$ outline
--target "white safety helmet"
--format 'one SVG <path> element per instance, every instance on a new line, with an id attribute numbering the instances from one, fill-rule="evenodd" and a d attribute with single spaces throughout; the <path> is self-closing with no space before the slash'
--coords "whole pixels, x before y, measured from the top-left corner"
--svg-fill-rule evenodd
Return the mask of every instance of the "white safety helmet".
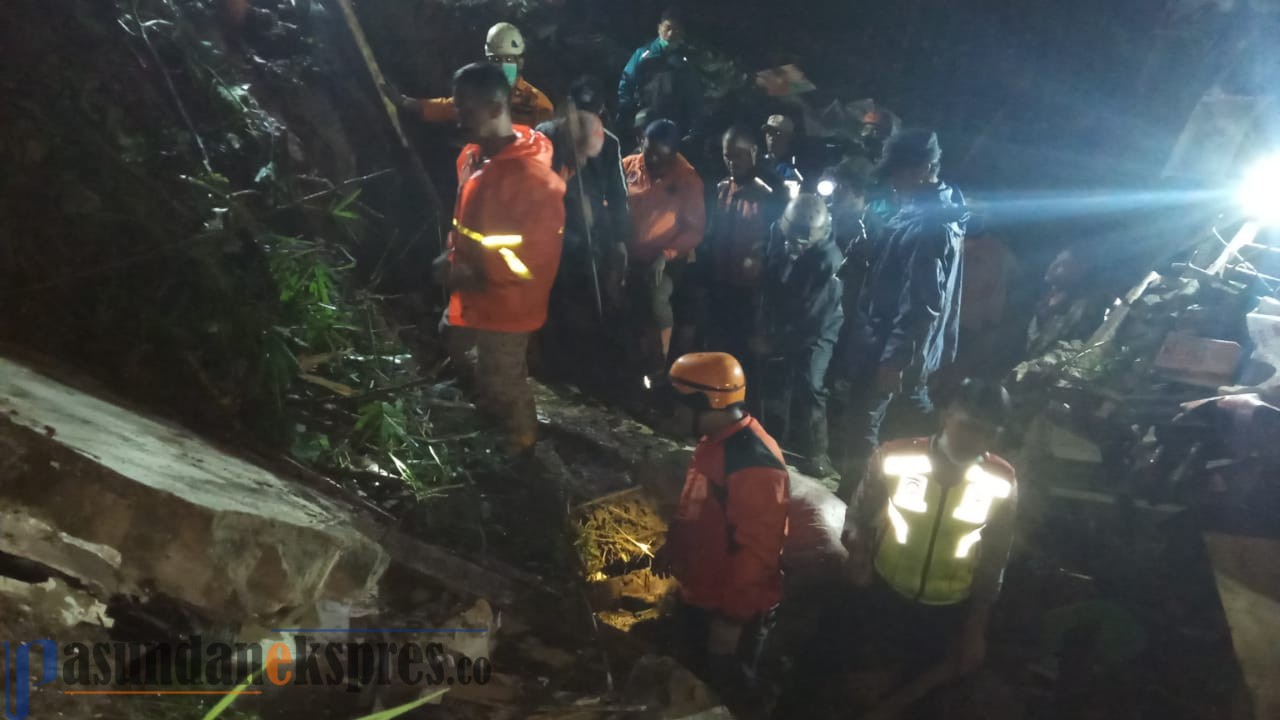
<path id="1" fill-rule="evenodd" d="M 485 51 L 487 56 L 523 56 L 525 48 L 525 42 L 521 33 L 517 27 L 508 22 L 501 22 L 492 26 L 487 33 L 485 45 Z"/>

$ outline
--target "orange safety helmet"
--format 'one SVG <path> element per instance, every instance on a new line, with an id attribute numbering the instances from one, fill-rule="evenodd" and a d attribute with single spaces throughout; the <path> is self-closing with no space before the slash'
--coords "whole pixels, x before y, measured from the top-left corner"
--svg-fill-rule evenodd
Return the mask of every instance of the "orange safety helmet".
<path id="1" fill-rule="evenodd" d="M 710 409 L 724 409 L 734 404 L 744 402 L 746 385 L 744 372 L 738 360 L 729 354 L 720 352 L 702 352 L 683 355 L 674 362 L 669 372 L 669 379 L 675 390 L 683 396 L 702 395 Z"/>

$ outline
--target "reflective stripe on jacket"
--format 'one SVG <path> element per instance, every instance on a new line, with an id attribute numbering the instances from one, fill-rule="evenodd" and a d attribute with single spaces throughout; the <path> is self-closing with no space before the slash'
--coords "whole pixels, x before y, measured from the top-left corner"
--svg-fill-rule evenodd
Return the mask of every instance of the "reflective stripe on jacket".
<path id="1" fill-rule="evenodd" d="M 789 491 L 789 476 L 779 447 L 754 418 L 748 417 L 700 441 L 688 470 L 677 515 L 668 534 L 679 572 L 682 599 L 688 604 L 718 611 L 735 620 L 746 621 L 780 602 L 782 591 L 780 556 L 786 534 Z"/>
<path id="2" fill-rule="evenodd" d="M 465 146 L 458 159 L 459 190 L 455 207 L 453 231 L 449 235 L 450 261 L 455 265 L 466 265 L 484 279 L 481 287 L 473 290 L 455 290 L 451 293 L 447 319 L 448 325 L 506 332 L 531 332 L 545 324 L 549 294 L 561 259 L 565 184 L 550 168 L 552 145 L 545 136 L 524 126 L 514 126 L 516 139 L 491 158 L 484 158 L 478 145 Z"/>
<path id="3" fill-rule="evenodd" d="M 849 510 L 858 534 L 875 532 L 874 566 L 878 574 L 898 593 L 921 604 L 944 605 L 959 603 L 973 596 L 988 601 L 997 594 L 1012 540 L 1013 521 L 1016 510 L 1016 480 L 1011 466 L 990 454 L 965 467 L 955 465 L 926 438 L 887 443 L 872 459 L 867 475 Z"/>
<path id="4" fill-rule="evenodd" d="M 706 225 L 706 217 L 703 184 L 695 170 L 682 155 L 677 155 L 676 160 L 666 175 L 658 179 L 653 179 L 647 170 L 642 153 L 622 158 L 623 170 L 627 187 L 631 224 L 631 240 L 629 247 L 631 257 L 639 263 L 649 263 L 662 256 L 664 250 L 674 250 L 681 256 L 696 247 L 702 240 Z"/>
<path id="5" fill-rule="evenodd" d="M 555 114 L 554 106 L 547 96 L 520 76 L 513 88 L 511 99 L 511 114 L 513 123 L 531 126 L 553 119 Z M 421 116 L 426 122 L 441 123 L 453 122 L 456 118 L 452 97 L 442 97 L 418 100 Z"/>

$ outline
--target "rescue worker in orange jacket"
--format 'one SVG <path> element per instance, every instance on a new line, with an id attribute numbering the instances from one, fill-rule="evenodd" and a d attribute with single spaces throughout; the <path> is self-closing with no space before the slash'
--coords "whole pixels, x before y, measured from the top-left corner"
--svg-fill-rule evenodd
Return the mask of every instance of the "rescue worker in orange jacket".
<path id="1" fill-rule="evenodd" d="M 511 115 L 514 123 L 531 127 L 554 118 L 556 109 L 546 95 L 527 81 L 523 76 L 525 42 L 520 30 L 510 23 L 500 22 L 491 27 L 486 35 L 485 52 L 487 61 L 500 68 L 511 87 Z M 393 91 L 392 96 L 398 98 L 396 103 L 406 110 L 418 114 L 426 123 L 446 123 L 455 121 L 456 112 L 454 99 L 450 97 L 420 99 L 410 98 Z"/>
<path id="2" fill-rule="evenodd" d="M 962 382 L 943 416 L 943 430 L 934 437 L 892 441 L 879 448 L 868 465 L 866 475 L 848 507 L 843 538 L 849 553 L 849 569 L 855 585 L 869 589 L 869 606 L 861 611 L 874 625 L 869 634 L 872 642 L 901 662 L 910 675 L 942 667 L 960 676 L 976 670 L 984 660 L 990 611 L 999 591 L 1012 543 L 1016 514 L 1017 486 L 1013 467 L 990 451 L 1010 414 L 1009 395 L 999 384 L 970 379 Z"/>
<path id="3" fill-rule="evenodd" d="M 744 408 L 746 381 L 741 365 L 731 356 L 723 353 L 694 353 L 680 357 L 670 368 L 669 379 L 680 399 L 694 410 L 694 433 L 701 437 L 689 467 L 675 520 L 668 531 L 667 541 L 654 556 L 653 570 L 661 576 L 672 575 L 680 582 L 680 597 L 696 631 L 705 632 L 707 668 L 714 680 L 730 683 L 754 680 L 755 667 L 783 591 L 779 556 L 786 536 L 789 477 L 779 446 Z"/>
<path id="4" fill-rule="evenodd" d="M 694 249 L 702 240 L 706 223 L 703 183 L 691 164 L 678 151 L 681 130 L 670 120 L 657 120 L 647 126 L 641 152 L 623 159 L 623 171 L 627 186 L 632 235 L 629 250 L 631 275 L 630 284 L 636 291 L 640 305 L 648 308 L 650 318 L 659 331 L 662 361 L 660 365 L 665 368 L 675 321 L 672 296 Z"/>
<path id="5" fill-rule="evenodd" d="M 473 373 L 481 410 L 504 426 L 511 451 L 518 452 L 533 446 L 536 434 L 536 416 L 532 394 L 527 382 L 527 348 L 530 334 L 545 323 L 550 290 L 558 268 L 562 247 L 565 183 L 550 167 L 552 144 L 545 136 L 524 126 L 511 124 L 510 86 L 501 70 L 492 64 L 474 63 L 459 70 L 454 77 L 454 98 L 460 128 L 471 143 L 462 150 L 457 163 L 459 186 L 448 250 L 436 263 L 437 274 L 451 294 L 444 322 L 451 359 L 464 379 Z"/>

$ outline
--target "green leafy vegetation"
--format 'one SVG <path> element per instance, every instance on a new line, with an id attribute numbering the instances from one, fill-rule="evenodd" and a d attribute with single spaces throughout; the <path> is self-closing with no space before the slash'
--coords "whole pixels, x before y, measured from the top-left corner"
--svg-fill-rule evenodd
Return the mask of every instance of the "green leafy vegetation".
<path id="1" fill-rule="evenodd" d="M 0 340 L 72 363 L 129 394 L 203 429 L 296 458 L 372 501 L 425 498 L 496 462 L 489 441 L 477 430 L 475 413 L 455 395 L 433 404 L 432 373 L 440 366 L 431 347 L 407 347 L 401 320 L 389 322 L 388 304 L 398 300 L 373 284 L 407 256 L 390 244 L 404 237 L 396 164 L 369 113 L 377 113 L 362 76 L 337 66 L 339 52 L 315 52 L 320 32 L 303 13 L 283 19 L 255 9 L 241 27 L 227 27 L 223 3 L 210 0 L 73 0 L 55 5 L 25 0 L 14 5 L 0 40 L 27 71 L 4 78 L 5 95 L 15 100 L 0 157 L 11 170 L 0 179 L 0 298 L 9 321 L 0 328 Z M 430 309 L 418 303 L 409 321 L 428 328 Z M 30 32 L 54 24 L 59 33 Z"/>

